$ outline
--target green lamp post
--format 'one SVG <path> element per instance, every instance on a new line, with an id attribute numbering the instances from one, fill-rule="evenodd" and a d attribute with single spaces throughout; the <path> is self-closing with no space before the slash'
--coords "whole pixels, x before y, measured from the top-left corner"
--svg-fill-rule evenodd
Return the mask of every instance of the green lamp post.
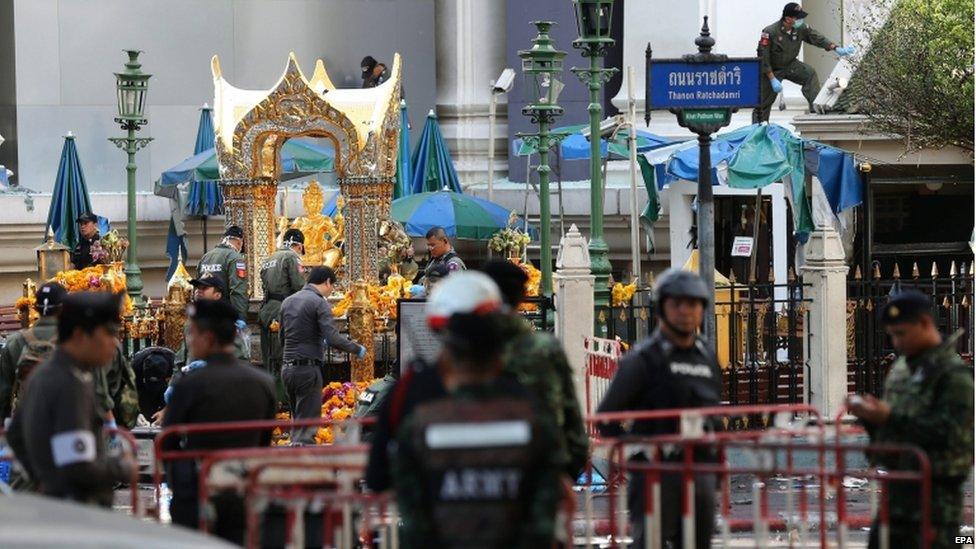
<path id="1" fill-rule="evenodd" d="M 138 57 L 141 52 L 137 50 L 125 50 L 129 59 L 123 72 L 116 73 L 117 83 L 118 117 L 114 120 L 128 133 L 126 137 L 108 139 L 127 153 L 128 161 L 126 166 L 127 176 L 127 229 L 129 242 L 125 270 L 127 285 L 127 292 L 136 307 L 143 307 L 143 284 L 137 258 L 138 247 L 137 243 L 136 172 L 135 153 L 147 145 L 153 138 L 137 138 L 134 133 L 147 123 L 144 113 L 148 81 L 151 75 L 142 72 Z"/>
<path id="2" fill-rule="evenodd" d="M 579 38 L 572 43 L 573 47 L 581 50 L 583 56 L 589 58 L 589 68 L 571 68 L 575 75 L 588 87 L 590 94 L 589 102 L 591 155 L 590 169 L 591 211 L 591 236 L 589 244 L 591 271 L 595 278 L 595 305 L 599 310 L 610 306 L 609 278 L 610 274 L 609 249 L 603 236 L 603 199 L 604 185 L 601 177 L 600 124 L 602 117 L 602 106 L 600 100 L 600 89 L 618 69 L 603 68 L 601 59 L 615 42 L 610 36 L 613 5 L 613 0 L 574 0 L 577 28 Z M 605 320 L 597 319 L 598 335 L 606 336 Z"/>
<path id="3" fill-rule="evenodd" d="M 531 49 L 518 51 L 518 55 L 522 60 L 522 70 L 530 85 L 533 94 L 532 101 L 522 109 L 523 115 L 530 117 L 531 122 L 538 125 L 538 132 L 519 134 L 523 139 L 536 143 L 540 159 L 537 170 L 539 179 L 540 211 L 540 232 L 541 294 L 547 298 L 552 297 L 552 275 L 551 222 L 548 154 L 551 147 L 558 144 L 559 138 L 550 134 L 551 127 L 555 119 L 563 113 L 563 109 L 557 104 L 558 96 L 565 85 L 556 78 L 563 71 L 563 62 L 566 52 L 555 49 L 554 43 L 549 34 L 550 29 L 554 23 L 550 21 L 537 21 L 532 23 L 539 29 Z"/>

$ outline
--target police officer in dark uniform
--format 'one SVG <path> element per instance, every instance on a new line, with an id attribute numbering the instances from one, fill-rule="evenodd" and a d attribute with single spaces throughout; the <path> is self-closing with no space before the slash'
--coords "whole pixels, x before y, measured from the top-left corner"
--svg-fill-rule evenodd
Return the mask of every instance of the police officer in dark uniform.
<path id="1" fill-rule="evenodd" d="M 432 271 L 441 266 L 446 267 L 448 271 L 452 272 L 461 271 L 466 269 L 465 263 L 461 259 L 455 251 L 448 238 L 444 228 L 440 227 L 433 227 L 426 234 L 426 239 L 430 260 L 423 272 L 423 277 L 421 281 L 429 295 L 431 290 L 428 278 Z"/>
<path id="2" fill-rule="evenodd" d="M 331 293 L 337 276 L 329 267 L 316 267 L 311 272 L 304 288 L 285 299 L 281 306 L 281 329 L 283 344 L 283 356 L 282 377 L 293 419 L 307 419 L 321 417 L 324 357 L 326 344 L 362 358 L 366 353 L 366 348 L 341 334 L 335 324 L 331 306 L 326 299 Z M 316 426 L 293 429 L 291 442 L 303 444 L 313 443 Z"/>
<path id="3" fill-rule="evenodd" d="M 260 273 L 264 294 L 264 300 L 258 314 L 262 359 L 267 369 L 280 384 L 280 375 L 282 352 L 280 333 L 280 316 L 281 304 L 286 298 L 304 287 L 305 281 L 300 255 L 304 252 L 304 235 L 300 230 L 292 228 L 284 233 L 282 246 L 263 262 Z M 283 397 L 283 392 L 279 386 L 279 396 Z"/>
<path id="4" fill-rule="evenodd" d="M 109 457 L 103 430 L 105 417 L 96 400 L 93 373 L 110 363 L 116 353 L 120 320 L 121 294 L 79 292 L 64 298 L 58 324 L 58 346 L 50 358 L 34 371 L 12 420 L 7 436 L 17 458 L 44 494 L 52 497 L 111 506 L 114 483 L 128 481 L 135 465 L 130 455 Z"/>
<path id="5" fill-rule="evenodd" d="M 496 285 L 483 273 L 470 272 L 451 276 L 433 293 L 436 309 L 428 318 L 434 326 L 439 326 L 444 346 L 443 361 L 452 378 L 448 396 L 419 403 L 406 419 L 396 436 L 397 441 L 393 466 L 398 509 L 402 517 L 401 538 L 404 547 L 553 547 L 556 509 L 562 494 L 560 481 L 565 465 L 562 454 L 551 449 L 557 447 L 556 428 L 525 387 L 499 377 L 503 368 L 501 357 L 504 340 L 501 327 L 502 299 Z"/>
<path id="6" fill-rule="evenodd" d="M 224 300 L 197 300 L 187 308 L 190 325 L 190 352 L 204 361 L 205 365 L 186 374 L 175 383 L 163 422 L 163 427 L 182 424 L 273 419 L 276 408 L 274 384 L 270 375 L 235 357 L 236 310 Z M 173 494 L 171 513 L 174 523 L 195 529 L 198 522 L 196 464 L 191 461 L 180 461 L 173 464 L 168 472 Z M 169 439 L 164 445 L 164 450 L 237 448 L 270 445 L 271 431 L 239 431 L 224 433 L 209 433 Z M 213 527 L 216 535 L 242 545 L 244 528 L 243 505 L 239 497 L 221 493 L 215 497 L 216 519 Z"/>
<path id="7" fill-rule="evenodd" d="M 761 93 L 760 106 L 753 111 L 753 123 L 768 121 L 772 106 L 777 96 L 783 90 L 781 80 L 785 79 L 801 85 L 803 95 L 807 99 L 811 113 L 813 109 L 813 102 L 820 90 L 820 84 L 815 70 L 809 65 L 798 60 L 803 41 L 841 56 L 852 55 L 856 50 L 853 46 L 839 47 L 805 23 L 806 13 L 798 3 L 790 2 L 784 6 L 781 19 L 763 29 L 759 44 L 759 53 L 761 64 Z"/>
<path id="8" fill-rule="evenodd" d="M 720 404 L 722 385 L 716 354 L 697 334 L 711 293 L 697 274 L 677 269 L 670 269 L 659 277 L 655 289 L 659 325 L 651 337 L 643 341 L 623 357 L 598 411 L 605 412 L 706 407 Z M 662 542 L 670 540 L 674 547 L 682 545 L 681 506 L 681 480 L 679 474 L 661 474 L 661 512 Z M 695 503 L 696 547 L 709 547 L 713 530 L 716 480 L 714 475 L 697 475 L 694 482 Z M 636 547 L 644 546 L 645 533 L 643 529 L 644 485 L 642 475 L 636 473 L 629 484 L 629 507 Z M 630 433 L 637 435 L 674 434 L 677 422 L 669 420 L 635 421 Z M 601 433 L 607 436 L 618 436 L 624 431 L 618 422 L 599 426 Z M 664 460 L 681 460 L 681 455 L 664 455 Z"/>
<path id="9" fill-rule="evenodd" d="M 244 232 L 239 226 L 230 226 L 225 230 L 223 240 L 215 248 L 208 252 L 200 259 L 197 269 L 197 277 L 200 278 L 209 273 L 217 274 L 227 281 L 228 292 L 224 294 L 223 298 L 229 300 L 236 310 L 240 319 L 246 320 L 248 308 L 247 268 L 245 258 L 241 252 L 243 246 Z"/>
<path id="10" fill-rule="evenodd" d="M 99 241 L 100 237 L 98 229 L 98 217 L 91 213 L 83 213 L 75 220 L 79 228 L 80 236 L 79 241 L 71 254 L 71 261 L 75 269 L 81 270 L 95 264 L 100 264 L 105 263 L 106 258 L 97 258 L 92 256 L 92 247 L 100 247 Z"/>

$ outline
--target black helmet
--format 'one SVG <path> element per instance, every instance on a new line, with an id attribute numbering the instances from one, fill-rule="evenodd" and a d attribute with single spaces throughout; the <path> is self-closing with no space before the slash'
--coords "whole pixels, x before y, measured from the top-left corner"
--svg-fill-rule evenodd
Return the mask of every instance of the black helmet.
<path id="1" fill-rule="evenodd" d="M 303 246 L 305 238 L 303 234 L 299 229 L 292 228 L 287 230 L 284 234 L 283 239 L 283 244 L 287 245 L 302 244 Z"/>
<path id="2" fill-rule="evenodd" d="M 702 278 L 696 273 L 675 268 L 670 268 L 659 276 L 654 288 L 654 300 L 659 304 L 667 297 L 680 297 L 698 299 L 707 304 L 711 300 L 711 295 Z"/>

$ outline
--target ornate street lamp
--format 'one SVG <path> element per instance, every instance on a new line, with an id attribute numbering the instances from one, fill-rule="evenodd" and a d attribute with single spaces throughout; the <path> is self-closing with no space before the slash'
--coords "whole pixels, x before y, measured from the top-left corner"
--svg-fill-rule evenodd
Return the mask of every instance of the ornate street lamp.
<path id="1" fill-rule="evenodd" d="M 615 42 L 610 36 L 613 6 L 613 0 L 574 0 L 577 28 L 579 38 L 573 42 L 573 47 L 581 50 L 582 55 L 589 58 L 589 68 L 572 68 L 573 72 L 590 90 L 590 102 L 588 106 L 590 121 L 591 160 L 590 164 L 591 194 L 591 236 L 589 246 L 591 262 L 591 271 L 595 278 L 595 306 L 603 310 L 610 305 L 609 279 L 611 268 L 609 260 L 609 250 L 603 235 L 603 182 L 601 177 L 600 124 L 602 117 L 602 106 L 600 102 L 600 89 L 618 69 L 603 68 L 601 59 Z M 597 322 L 598 335 L 606 335 L 605 319 Z"/>
<path id="2" fill-rule="evenodd" d="M 142 72 L 138 57 L 141 52 L 137 50 L 125 50 L 129 58 L 122 73 L 116 73 L 117 83 L 118 117 L 114 119 L 128 135 L 123 138 L 110 138 L 109 140 L 127 153 L 127 226 L 129 243 L 125 270 L 127 285 L 127 292 L 136 307 L 144 306 L 142 293 L 143 285 L 137 259 L 137 251 L 136 170 L 135 155 L 137 151 L 149 144 L 152 138 L 137 138 L 134 133 L 147 123 L 144 113 L 148 82 L 151 75 Z"/>
<path id="3" fill-rule="evenodd" d="M 531 49 L 518 51 L 518 55 L 522 60 L 522 71 L 527 80 L 533 93 L 531 102 L 522 109 L 523 115 L 530 117 L 531 121 L 538 125 L 538 133 L 518 134 L 528 141 L 536 143 L 540 159 L 538 169 L 540 205 L 540 232 L 541 294 L 547 298 L 552 297 L 552 275 L 551 224 L 548 153 L 550 148 L 560 140 L 549 132 L 554 119 L 561 115 L 563 110 L 557 103 L 558 97 L 564 86 L 557 78 L 561 73 L 566 52 L 555 49 L 553 41 L 549 35 L 549 30 L 554 23 L 550 21 L 535 21 L 538 32 Z"/>

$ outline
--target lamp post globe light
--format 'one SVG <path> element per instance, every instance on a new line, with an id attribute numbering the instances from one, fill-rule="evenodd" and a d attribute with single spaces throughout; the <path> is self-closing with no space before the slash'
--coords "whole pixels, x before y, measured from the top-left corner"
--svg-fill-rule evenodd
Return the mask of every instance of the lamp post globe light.
<path id="1" fill-rule="evenodd" d="M 598 309 L 604 309 L 610 306 L 609 277 L 610 273 L 609 250 L 603 235 L 603 184 L 600 167 L 600 124 L 602 117 L 602 106 L 600 102 L 600 89 L 618 69 L 603 68 L 601 58 L 606 55 L 608 48 L 614 45 L 614 40 L 610 37 L 613 6 L 613 0 L 574 0 L 577 28 L 579 38 L 573 41 L 573 47 L 581 50 L 583 56 L 589 58 L 589 68 L 572 68 L 573 73 L 588 87 L 590 94 L 589 104 L 591 153 L 590 163 L 591 219 L 591 236 L 589 244 L 591 271 L 595 278 L 595 304 Z M 606 337 L 606 318 L 601 315 L 597 317 L 597 335 Z"/>
<path id="2" fill-rule="evenodd" d="M 108 139 L 127 154 L 127 230 L 129 243 L 125 270 L 128 294 L 136 307 L 144 306 L 142 293 L 143 284 L 137 258 L 138 247 L 137 243 L 136 172 L 135 153 L 148 144 L 153 138 L 137 138 L 134 133 L 147 123 L 144 112 L 149 78 L 152 76 L 141 71 L 141 65 L 138 59 L 140 50 L 125 50 L 129 58 L 123 71 L 115 74 L 117 82 L 118 117 L 114 120 L 128 133 L 126 137 Z"/>
<path id="3" fill-rule="evenodd" d="M 530 117 L 531 122 L 538 125 L 538 133 L 518 134 L 524 139 L 536 143 L 540 159 L 538 168 L 540 208 L 540 238 L 541 294 L 547 298 L 552 297 L 552 274 L 551 223 L 548 152 L 550 148 L 558 143 L 558 137 L 550 134 L 551 126 L 556 118 L 563 113 L 563 109 L 556 103 L 564 85 L 557 77 L 562 73 L 566 52 L 557 50 L 549 34 L 550 29 L 554 23 L 550 21 L 537 21 L 533 23 L 537 28 L 538 32 L 531 49 L 518 51 L 518 55 L 522 60 L 522 70 L 533 93 L 532 102 L 522 108 L 523 115 Z"/>

